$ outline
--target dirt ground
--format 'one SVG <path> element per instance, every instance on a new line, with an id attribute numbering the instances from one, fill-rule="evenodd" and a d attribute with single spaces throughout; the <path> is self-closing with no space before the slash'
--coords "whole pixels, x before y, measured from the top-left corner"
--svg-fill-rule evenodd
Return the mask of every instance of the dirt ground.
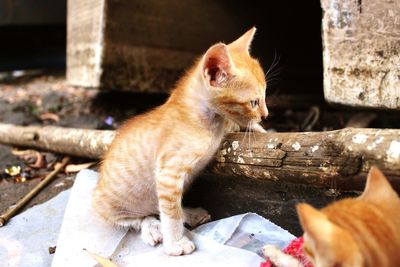
<path id="1" fill-rule="evenodd" d="M 70 127 L 98 129 L 116 129 L 126 118 L 145 111 L 164 102 L 168 96 L 155 94 L 139 94 L 126 92 L 104 91 L 75 87 L 66 84 L 63 70 L 41 72 L 25 73 L 21 76 L 12 74 L 0 75 L 0 122 L 21 125 L 52 125 Z M 215 192 L 220 191 L 227 200 L 214 208 L 216 218 L 247 211 L 251 211 L 275 218 L 275 222 L 300 235 L 300 229 L 295 221 L 294 204 L 300 201 L 309 200 L 318 206 L 324 205 L 336 197 L 325 193 L 327 189 L 308 189 L 284 185 L 267 187 L 244 182 L 247 186 L 241 189 L 234 186 L 235 181 L 223 179 L 216 183 L 216 181 L 206 177 L 199 180 L 204 182 L 192 190 L 193 197 L 188 197 L 188 202 L 196 203 L 196 199 L 202 201 L 210 210 L 220 195 L 212 193 L 208 195 L 207 188 L 213 187 Z M 291 109 L 270 105 L 270 118 L 263 124 L 269 131 L 294 131 L 311 130 L 316 131 L 338 129 L 365 120 L 368 116 L 367 126 L 383 128 L 400 128 L 399 112 L 360 111 L 337 109 L 330 107 L 323 102 L 312 103 L 306 108 Z M 0 213 L 4 212 L 18 201 L 48 174 L 56 162 L 61 160 L 62 156 L 43 151 L 18 153 L 15 149 L 4 145 L 0 145 Z M 31 201 L 26 208 L 43 202 L 71 186 L 74 180 L 74 173 L 60 173 L 57 178 Z M 243 190 L 249 195 L 249 199 L 235 196 L 235 190 Z M 83 158 L 72 158 L 72 164 L 79 164 L 91 161 Z M 12 167 L 21 168 L 17 175 L 9 175 Z M 342 191 L 341 196 L 354 195 Z M 291 211 L 286 213 L 285 208 Z M 91 167 L 96 169 L 97 165 Z"/>

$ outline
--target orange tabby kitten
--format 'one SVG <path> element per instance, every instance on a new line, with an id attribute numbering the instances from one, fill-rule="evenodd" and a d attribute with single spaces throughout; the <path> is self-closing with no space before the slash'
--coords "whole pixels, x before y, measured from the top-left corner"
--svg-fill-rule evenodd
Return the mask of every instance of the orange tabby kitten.
<path id="1" fill-rule="evenodd" d="M 147 113 L 133 118 L 121 127 L 105 157 L 100 170 L 100 179 L 93 195 L 93 204 L 96 211 L 108 221 L 117 225 L 141 229 L 141 236 L 144 241 L 153 246 L 162 241 L 167 254 L 172 255 L 190 254 L 196 246 L 184 234 L 183 222 L 194 225 L 208 221 L 210 217 L 204 209 L 183 209 L 181 205 L 182 195 L 191 183 L 194 177 L 210 160 L 218 148 L 230 121 L 245 127 L 250 125 L 253 130 L 264 132 L 263 128 L 258 124 L 268 113 L 265 103 L 266 82 L 264 73 L 258 61 L 250 56 L 249 49 L 256 29 L 253 28 L 231 44 L 218 43 L 210 47 L 207 51 L 177 84 L 167 102 L 161 106 Z M 160 221 L 154 216 L 160 214 Z"/>
<path id="2" fill-rule="evenodd" d="M 400 267 L 400 199 L 385 177 L 376 167 L 372 167 L 369 173 L 365 190 L 359 198 L 345 199 L 332 204 L 319 211 L 306 204 L 298 204 L 297 209 L 304 232 L 304 252 L 311 261 L 314 267 Z M 263 252 L 279 267 L 287 267 L 302 266 L 294 259 L 287 255 L 283 255 L 273 247 L 267 246 Z"/>

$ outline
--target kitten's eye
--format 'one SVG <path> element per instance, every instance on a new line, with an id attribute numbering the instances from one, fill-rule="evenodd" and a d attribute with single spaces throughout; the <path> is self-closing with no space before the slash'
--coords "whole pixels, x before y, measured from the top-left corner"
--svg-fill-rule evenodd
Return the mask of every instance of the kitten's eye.
<path id="1" fill-rule="evenodd" d="M 251 107 L 254 108 L 258 106 L 259 104 L 259 100 L 258 99 L 256 100 L 251 100 L 250 103 Z"/>

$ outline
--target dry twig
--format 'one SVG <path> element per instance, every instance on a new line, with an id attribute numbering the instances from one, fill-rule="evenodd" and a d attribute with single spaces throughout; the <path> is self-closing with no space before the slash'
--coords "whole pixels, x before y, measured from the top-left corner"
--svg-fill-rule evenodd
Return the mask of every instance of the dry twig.
<path id="1" fill-rule="evenodd" d="M 36 186 L 14 206 L 8 210 L 3 214 L 0 217 L 0 227 L 4 226 L 7 221 L 13 216 L 25 205 L 53 179 L 66 165 L 69 161 L 71 157 L 67 156 L 65 157 L 64 157 L 60 164 L 56 164 L 54 170 L 46 176 L 44 180 L 43 180 Z"/>

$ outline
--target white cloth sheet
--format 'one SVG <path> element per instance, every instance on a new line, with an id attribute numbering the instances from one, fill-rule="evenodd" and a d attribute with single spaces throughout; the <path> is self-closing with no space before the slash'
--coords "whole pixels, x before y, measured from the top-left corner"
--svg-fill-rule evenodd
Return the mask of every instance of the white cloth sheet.
<path id="1" fill-rule="evenodd" d="M 84 249 L 104 257 L 109 257 L 119 266 L 192 266 L 236 266 L 240 267 L 249 266 L 258 267 L 263 258 L 256 254 L 264 244 L 274 244 L 280 247 L 285 247 L 295 237 L 288 232 L 260 216 L 253 213 L 242 214 L 212 222 L 201 226 L 191 232 L 187 231 L 196 244 L 196 251 L 190 255 L 175 257 L 165 255 L 161 244 L 153 247 L 143 243 L 138 233 L 114 228 L 106 223 L 93 212 L 91 205 L 91 193 L 97 181 L 97 173 L 89 170 L 83 170 L 78 174 L 72 189 L 64 192 L 48 202 L 34 207 L 12 219 L 6 227 L 0 228 L 0 258 L 5 260 L 6 266 L 50 266 L 51 261 L 53 267 L 75 266 L 90 267 L 95 266 L 96 262 Z M 55 245 L 58 236 L 57 247 L 54 257 L 48 253 L 48 247 Z"/>

